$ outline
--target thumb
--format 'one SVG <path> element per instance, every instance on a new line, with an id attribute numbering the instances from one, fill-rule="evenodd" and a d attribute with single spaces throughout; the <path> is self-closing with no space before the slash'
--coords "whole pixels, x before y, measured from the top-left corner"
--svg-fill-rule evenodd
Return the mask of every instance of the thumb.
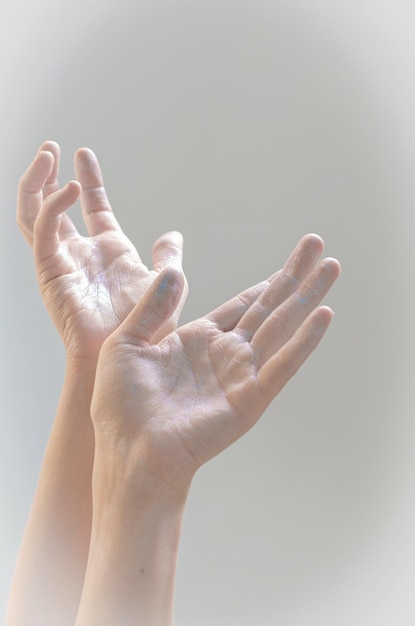
<path id="1" fill-rule="evenodd" d="M 184 273 L 177 267 L 168 267 L 160 273 L 121 325 L 117 331 L 118 339 L 136 345 L 149 344 L 160 329 L 174 313 L 180 302 L 185 285 Z"/>

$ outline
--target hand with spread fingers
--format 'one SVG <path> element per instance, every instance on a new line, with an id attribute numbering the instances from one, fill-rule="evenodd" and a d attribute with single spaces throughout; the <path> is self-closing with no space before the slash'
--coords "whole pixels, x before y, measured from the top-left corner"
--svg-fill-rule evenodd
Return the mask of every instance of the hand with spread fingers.
<path id="1" fill-rule="evenodd" d="M 316 347 L 328 328 L 333 312 L 320 303 L 338 276 L 341 268 L 335 258 L 320 259 L 324 243 L 317 235 L 308 235 L 302 238 L 283 268 L 268 280 L 247 290 L 209 314 L 178 329 L 157 343 L 153 340 L 179 303 L 184 286 L 183 274 L 169 267 L 159 276 L 124 322 L 104 343 L 99 357 L 91 409 L 96 441 L 93 486 L 94 510 L 88 566 L 76 626 L 98 623 L 102 626 L 142 624 L 149 626 L 172 626 L 173 620 L 174 580 L 178 545 L 186 499 L 194 475 L 198 468 L 234 442 L 251 428 L 274 398 Z"/>
<path id="2" fill-rule="evenodd" d="M 182 258 L 182 236 L 176 232 L 168 232 L 158 239 L 153 246 L 153 269 L 149 270 L 142 262 L 135 248 L 120 228 L 107 198 L 99 165 L 93 152 L 85 148 L 78 150 L 75 155 L 76 180 L 71 181 L 61 189 L 58 182 L 60 151 L 58 144 L 49 140 L 42 145 L 36 157 L 20 180 L 18 192 L 18 223 L 23 234 L 32 247 L 40 288 L 48 309 L 64 341 L 69 357 L 96 357 L 103 341 L 123 320 L 160 272 L 169 265 L 180 267 Z M 89 236 L 81 236 L 66 212 L 80 198 L 83 217 Z M 182 299 L 177 308 L 159 331 L 158 339 L 175 328 L 187 294 L 185 286 Z"/>
<path id="3" fill-rule="evenodd" d="M 308 235 L 301 240 L 282 270 L 267 281 L 238 296 L 205 317 L 185 325 L 155 344 L 154 339 L 161 326 L 177 307 L 184 285 L 182 275 L 173 269 L 166 269 L 124 322 L 104 344 L 100 356 L 91 409 L 97 443 L 113 439 L 126 441 L 140 450 L 141 465 L 153 474 L 175 485 L 191 476 L 197 468 L 245 433 L 258 419 L 266 407 L 310 354 L 325 333 L 333 314 L 329 308 L 319 304 L 338 276 L 341 267 L 334 258 L 319 259 L 324 244 L 317 235 Z"/>

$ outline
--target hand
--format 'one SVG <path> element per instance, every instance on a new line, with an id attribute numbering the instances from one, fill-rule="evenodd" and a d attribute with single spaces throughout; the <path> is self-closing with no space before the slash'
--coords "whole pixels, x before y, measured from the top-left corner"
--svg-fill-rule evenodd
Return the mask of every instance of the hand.
<path id="1" fill-rule="evenodd" d="M 103 345 L 99 359 L 91 409 L 96 438 L 96 449 L 107 464 L 111 458 L 123 466 L 130 463 L 173 488 L 188 483 L 198 468 L 248 431 L 259 418 L 265 409 L 316 347 L 327 329 L 333 314 L 330 308 L 318 305 L 339 275 L 340 267 L 336 260 L 328 258 L 318 261 L 323 248 L 323 241 L 315 235 L 307 235 L 301 240 L 281 271 L 266 281 L 241 294 L 205 317 L 181 327 L 155 345 L 153 340 L 160 327 L 175 309 L 184 287 L 183 276 L 173 269 L 166 269 L 121 326 Z"/>
<path id="2" fill-rule="evenodd" d="M 41 292 L 50 314 L 62 337 L 69 357 L 96 358 L 103 342 L 126 317 L 160 272 L 169 265 L 181 268 L 182 250 L 182 238 L 178 232 L 169 232 L 158 239 L 153 246 L 153 269 L 149 270 L 142 262 L 135 248 L 122 231 L 113 213 L 106 194 L 98 161 L 91 150 L 84 148 L 75 153 L 75 168 L 77 179 L 60 189 L 58 181 L 60 150 L 56 142 L 43 143 L 38 154 L 20 180 L 18 192 L 17 218 L 21 231 L 33 249 L 37 274 Z M 171 316 L 165 319 L 154 338 L 155 342 L 175 328 L 187 294 L 187 285 L 185 281 L 182 296 Z M 80 198 L 83 217 L 89 236 L 85 237 L 80 235 L 66 211 Z"/>

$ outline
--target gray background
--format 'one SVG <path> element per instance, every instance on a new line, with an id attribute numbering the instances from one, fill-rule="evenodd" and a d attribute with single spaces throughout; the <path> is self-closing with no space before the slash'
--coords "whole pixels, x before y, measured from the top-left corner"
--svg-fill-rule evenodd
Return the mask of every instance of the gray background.
<path id="1" fill-rule="evenodd" d="M 177 625 L 283 626 L 408 626 L 415 621 L 415 518 L 414 331 L 414 259 L 415 7 L 410 1 L 245 0 L 123 0 L 21 1 L 3 0 L 0 11 L 1 366 L 1 480 L 0 609 L 4 610 L 12 570 L 58 398 L 64 367 L 64 351 L 37 292 L 30 250 L 16 230 L 14 215 L 16 182 L 44 139 L 56 139 L 63 148 L 61 183 L 72 177 L 72 152 L 81 145 L 91 146 L 100 158 L 110 198 L 121 223 L 148 263 L 154 237 L 173 227 L 185 236 L 185 267 L 191 290 L 183 322 L 203 314 L 234 294 L 278 269 L 301 234 L 317 231 L 326 241 L 326 254 L 340 258 L 344 273 L 327 300 L 337 313 L 324 343 L 246 437 L 201 470 L 195 479 L 187 509 L 178 567 L 176 615 Z"/>

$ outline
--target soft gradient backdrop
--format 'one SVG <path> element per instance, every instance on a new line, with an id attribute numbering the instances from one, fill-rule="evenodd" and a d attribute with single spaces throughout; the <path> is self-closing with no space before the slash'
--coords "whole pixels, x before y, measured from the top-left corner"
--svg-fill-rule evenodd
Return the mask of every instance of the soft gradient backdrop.
<path id="1" fill-rule="evenodd" d="M 344 274 L 327 299 L 337 315 L 323 344 L 248 435 L 198 473 L 189 499 L 179 560 L 176 611 L 178 626 L 409 626 L 415 623 L 415 409 L 414 394 L 415 244 L 415 4 L 406 0 L 100 0 L 2 0 L 0 11 L 0 159 L 1 271 L 0 614 L 4 611 L 12 571 L 63 377 L 64 352 L 37 292 L 30 251 L 17 230 L 14 217 L 16 182 L 44 139 L 56 139 L 63 148 L 61 183 L 73 177 L 72 154 L 77 147 L 88 144 L 100 158 L 110 199 L 122 225 L 148 262 L 152 241 L 166 229 L 179 229 L 185 236 L 185 268 L 191 287 L 183 322 L 203 314 L 242 289 L 278 270 L 298 238 L 308 231 L 324 236 L 327 254 L 340 258 Z"/>

